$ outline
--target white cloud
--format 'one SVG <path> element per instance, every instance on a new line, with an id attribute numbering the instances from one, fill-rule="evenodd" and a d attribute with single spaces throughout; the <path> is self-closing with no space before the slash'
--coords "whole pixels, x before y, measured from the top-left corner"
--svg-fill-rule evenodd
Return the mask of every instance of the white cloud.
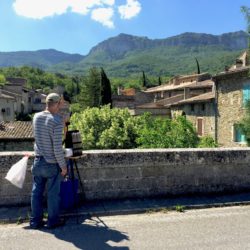
<path id="1" fill-rule="evenodd" d="M 30 18 L 41 19 L 45 17 L 55 15 L 59 15 L 64 13 L 67 11 L 68 5 L 67 0 L 52 0 L 54 1 L 48 0 L 40 0 L 42 1 L 36 0 L 16 0 L 13 5 L 14 9 L 18 15 L 24 16 Z"/>
<path id="2" fill-rule="evenodd" d="M 91 18 L 96 21 L 109 28 L 113 28 L 114 26 L 112 19 L 114 15 L 115 5 L 115 0 L 14 0 L 13 7 L 16 13 L 21 16 L 28 17 L 26 18 L 41 19 L 47 17 L 56 15 L 60 15 L 70 11 L 76 13 L 83 15 L 91 14 Z M 136 0 L 127 0 L 127 4 L 125 5 L 118 6 L 118 10 L 120 14 L 122 19 L 129 19 L 136 15 L 140 12 L 141 8 L 140 3 Z"/>
<path id="3" fill-rule="evenodd" d="M 114 12 L 112 8 L 97 8 L 99 9 L 94 9 L 91 14 L 91 18 L 96 21 L 101 23 L 109 28 L 114 28 L 114 24 L 112 20 L 113 14 Z"/>
<path id="4" fill-rule="evenodd" d="M 88 13 L 93 7 L 98 6 L 105 6 L 103 5 L 113 6 L 115 2 L 115 0 L 68 0 L 70 8 L 71 8 L 72 12 L 74 12 L 85 15 L 88 14 Z"/>
<path id="5" fill-rule="evenodd" d="M 136 0 L 127 0 L 127 1 L 126 5 L 122 5 L 118 7 L 118 10 L 120 14 L 122 19 L 129 19 L 137 15 L 138 15 L 141 10 L 141 4 Z"/>

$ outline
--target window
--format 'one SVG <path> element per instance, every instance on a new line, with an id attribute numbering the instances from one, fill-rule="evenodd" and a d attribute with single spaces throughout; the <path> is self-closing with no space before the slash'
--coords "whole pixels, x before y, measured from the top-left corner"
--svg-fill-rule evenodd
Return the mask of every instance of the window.
<path id="1" fill-rule="evenodd" d="M 191 104 L 191 112 L 194 112 L 194 104 Z"/>
<path id="2" fill-rule="evenodd" d="M 203 118 L 197 118 L 197 134 L 200 136 L 204 135 L 203 134 Z"/>
<path id="3" fill-rule="evenodd" d="M 242 143 L 246 142 L 245 135 L 241 132 L 240 128 L 236 125 L 234 125 L 233 128 L 233 138 L 234 142 Z"/>
<path id="4" fill-rule="evenodd" d="M 205 111 L 205 104 L 201 104 L 201 111 Z"/>
<path id="5" fill-rule="evenodd" d="M 37 104 L 41 103 L 41 99 L 39 98 L 35 98 L 34 103 Z"/>
<path id="6" fill-rule="evenodd" d="M 6 115 L 9 116 L 10 116 L 10 112 L 11 114 L 10 109 L 8 106 L 6 109 Z"/>
<path id="7" fill-rule="evenodd" d="M 244 106 L 246 105 L 248 100 L 250 100 L 250 83 L 246 83 L 245 85 L 244 83 L 243 90 L 243 106 Z"/>

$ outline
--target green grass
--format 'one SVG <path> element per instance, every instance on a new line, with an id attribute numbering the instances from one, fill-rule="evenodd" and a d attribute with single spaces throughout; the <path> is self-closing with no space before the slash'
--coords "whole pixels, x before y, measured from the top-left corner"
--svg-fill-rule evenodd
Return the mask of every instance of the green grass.
<path id="1" fill-rule="evenodd" d="M 179 212 L 184 212 L 185 211 L 185 207 L 181 205 L 176 205 L 175 208 L 176 211 Z"/>

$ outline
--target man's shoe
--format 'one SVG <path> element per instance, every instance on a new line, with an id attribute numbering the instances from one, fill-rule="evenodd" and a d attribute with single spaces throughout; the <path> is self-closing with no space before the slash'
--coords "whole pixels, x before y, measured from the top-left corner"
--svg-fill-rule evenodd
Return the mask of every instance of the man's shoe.
<path id="1" fill-rule="evenodd" d="M 42 221 L 37 224 L 30 224 L 30 229 L 39 229 L 43 227 L 44 227 L 45 223 L 45 221 Z"/>
<path id="2" fill-rule="evenodd" d="M 65 224 L 65 220 L 64 219 L 60 219 L 58 222 L 52 225 L 47 225 L 48 230 L 49 229 L 53 229 L 64 226 Z"/>

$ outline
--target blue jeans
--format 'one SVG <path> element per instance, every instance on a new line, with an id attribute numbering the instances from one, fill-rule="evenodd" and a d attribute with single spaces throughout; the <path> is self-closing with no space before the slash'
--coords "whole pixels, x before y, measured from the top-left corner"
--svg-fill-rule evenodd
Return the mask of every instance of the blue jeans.
<path id="1" fill-rule="evenodd" d="M 51 226 L 57 223 L 59 219 L 60 201 L 60 188 L 61 178 L 59 165 L 55 163 L 47 163 L 43 157 L 36 157 L 32 168 L 33 182 L 31 198 L 31 209 L 30 226 L 38 226 L 42 223 L 43 217 L 43 194 L 47 183 L 47 196 L 48 218 L 48 226 Z"/>

